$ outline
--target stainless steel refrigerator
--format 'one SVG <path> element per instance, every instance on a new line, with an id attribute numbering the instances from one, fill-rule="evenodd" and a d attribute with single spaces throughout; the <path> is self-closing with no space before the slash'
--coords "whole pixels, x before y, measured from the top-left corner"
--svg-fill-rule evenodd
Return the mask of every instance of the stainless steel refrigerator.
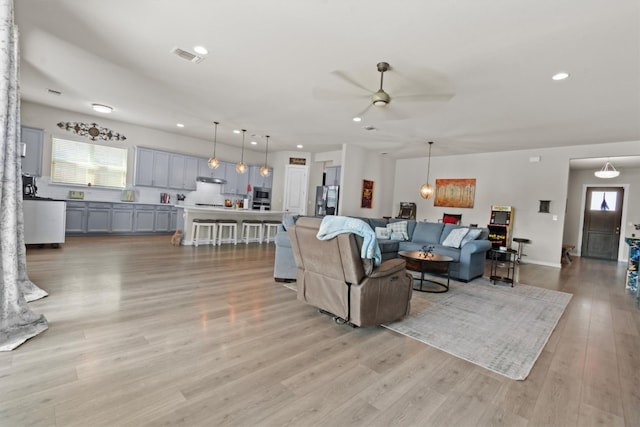
<path id="1" fill-rule="evenodd" d="M 316 190 L 315 213 L 316 216 L 333 215 L 338 215 L 339 191 L 339 186 L 318 186 Z"/>

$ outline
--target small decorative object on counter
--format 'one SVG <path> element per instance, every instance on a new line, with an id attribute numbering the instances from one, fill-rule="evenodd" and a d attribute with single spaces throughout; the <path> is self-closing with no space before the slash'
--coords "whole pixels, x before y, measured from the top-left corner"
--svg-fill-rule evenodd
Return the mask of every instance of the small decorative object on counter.
<path id="1" fill-rule="evenodd" d="M 422 247 L 420 251 L 422 257 L 426 259 L 429 259 L 433 257 L 433 254 L 434 246 L 430 245 L 426 245 Z"/>
<path id="2" fill-rule="evenodd" d="M 186 197 L 184 194 L 177 194 L 176 197 L 178 201 L 184 201 Z"/>

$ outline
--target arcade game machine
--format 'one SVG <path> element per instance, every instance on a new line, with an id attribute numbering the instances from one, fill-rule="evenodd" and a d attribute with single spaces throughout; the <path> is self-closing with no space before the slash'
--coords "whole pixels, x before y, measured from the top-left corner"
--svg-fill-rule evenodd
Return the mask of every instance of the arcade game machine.
<path id="1" fill-rule="evenodd" d="M 489 234 L 488 238 L 492 245 L 492 248 L 498 248 L 503 247 L 510 248 L 512 235 L 514 209 L 510 206 L 504 206 L 492 205 L 491 210 L 490 223 L 488 224 Z"/>

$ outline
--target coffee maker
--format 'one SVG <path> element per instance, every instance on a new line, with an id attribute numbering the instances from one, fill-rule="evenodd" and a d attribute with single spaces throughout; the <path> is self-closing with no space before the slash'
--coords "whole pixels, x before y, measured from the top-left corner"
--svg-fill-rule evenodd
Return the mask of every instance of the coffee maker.
<path id="1" fill-rule="evenodd" d="M 34 176 L 22 175 L 23 198 L 35 198 L 37 192 L 36 179 Z"/>

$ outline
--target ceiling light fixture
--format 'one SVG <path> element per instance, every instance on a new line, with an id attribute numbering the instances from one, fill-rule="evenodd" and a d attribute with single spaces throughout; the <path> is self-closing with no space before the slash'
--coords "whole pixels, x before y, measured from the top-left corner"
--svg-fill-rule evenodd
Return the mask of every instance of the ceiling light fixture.
<path id="1" fill-rule="evenodd" d="M 431 147 L 433 143 L 433 141 L 428 141 L 429 147 L 428 167 L 427 172 L 427 182 L 420 187 L 420 196 L 425 199 L 428 199 L 432 197 L 434 192 L 433 188 L 429 183 L 430 166 L 431 152 Z"/>
<path id="2" fill-rule="evenodd" d="M 270 172 L 267 161 L 268 157 L 268 147 L 269 135 L 266 135 L 266 140 L 265 159 L 264 164 L 260 169 L 260 175 L 264 177 L 268 177 L 270 174 Z"/>
<path id="3" fill-rule="evenodd" d="M 216 157 L 216 151 L 217 133 L 217 129 L 219 122 L 213 122 L 214 124 L 214 146 L 213 155 L 208 161 L 208 165 L 210 169 L 216 169 L 219 167 L 220 163 L 218 159 Z"/>
<path id="4" fill-rule="evenodd" d="M 302 147 L 303 149 L 303 145 L 299 144 L 298 143 L 297 148 L 301 149 Z"/>
<path id="5" fill-rule="evenodd" d="M 92 108 L 94 111 L 107 114 L 112 112 L 113 110 L 113 108 L 112 107 L 100 104 L 92 104 Z"/>
<path id="6" fill-rule="evenodd" d="M 620 172 L 615 169 L 612 164 L 608 161 L 607 161 L 601 170 L 597 171 L 594 172 L 594 175 L 599 178 L 606 179 L 612 178 L 616 177 L 620 175 Z"/>
<path id="7" fill-rule="evenodd" d="M 362 119 L 359 117 L 354 117 L 352 120 L 355 122 L 361 122 Z"/>
<path id="8" fill-rule="evenodd" d="M 552 79 L 556 81 L 567 79 L 569 76 L 569 74 L 565 72 L 559 72 L 552 76 Z"/>
<path id="9" fill-rule="evenodd" d="M 247 169 L 247 165 L 245 164 L 243 160 L 244 154 L 244 150 L 245 136 L 246 130 L 242 128 L 242 143 L 241 160 L 236 166 L 236 172 L 242 174 L 246 173 Z"/>
<path id="10" fill-rule="evenodd" d="M 199 54 L 203 55 L 207 55 L 208 54 L 208 50 L 205 47 L 201 46 L 194 46 L 194 51 Z"/>
<path id="11" fill-rule="evenodd" d="M 181 123 L 177 123 L 176 126 L 180 128 L 184 128 L 185 126 L 185 125 Z"/>

